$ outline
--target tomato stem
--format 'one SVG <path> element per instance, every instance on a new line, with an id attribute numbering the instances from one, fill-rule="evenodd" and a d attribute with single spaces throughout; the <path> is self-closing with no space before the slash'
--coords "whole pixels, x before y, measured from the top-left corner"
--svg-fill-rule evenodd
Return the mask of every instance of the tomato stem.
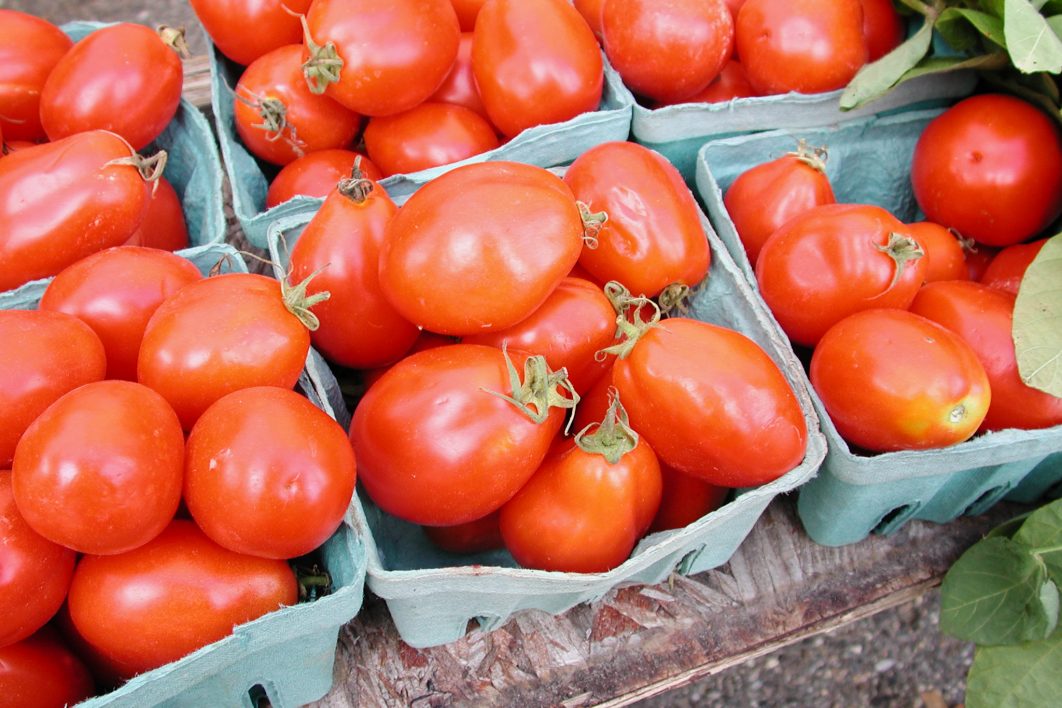
<path id="1" fill-rule="evenodd" d="M 690 300 L 694 294 L 692 288 L 679 280 L 665 287 L 656 298 L 661 311 L 661 317 L 669 317 L 676 314 L 683 315 L 689 310 Z"/>
<path id="2" fill-rule="evenodd" d="M 908 262 L 914 262 L 926 254 L 919 243 L 909 236 L 891 231 L 888 242 L 884 245 L 875 244 L 875 248 L 889 256 L 894 262 L 896 267 L 893 277 L 887 289 L 891 289 L 899 280 Z"/>
<path id="3" fill-rule="evenodd" d="M 337 190 L 344 196 L 359 204 L 364 203 L 374 190 L 375 184 L 371 179 L 367 178 L 361 168 L 361 163 L 362 159 L 360 155 L 355 158 L 351 178 L 346 178 L 340 181 L 337 186 Z"/>
<path id="4" fill-rule="evenodd" d="M 615 339 L 621 340 L 616 344 L 598 351 L 595 357 L 603 358 L 612 353 L 621 359 L 626 358 L 639 340 L 649 329 L 658 326 L 661 316 L 661 307 L 650 298 L 643 296 L 634 297 L 627 288 L 617 281 L 611 281 L 605 285 L 604 291 L 617 313 L 616 324 L 617 328 Z M 654 311 L 649 320 L 643 319 L 642 310 L 646 305 Z"/>
<path id="5" fill-rule="evenodd" d="M 598 248 L 599 244 L 599 236 L 602 229 L 608 221 L 608 215 L 605 211 L 591 212 L 588 204 L 578 201 L 577 204 L 583 224 L 584 229 L 583 240 L 586 247 L 592 250 Z"/>
<path id="6" fill-rule="evenodd" d="M 609 399 L 609 407 L 601 423 L 591 423 L 576 434 L 574 442 L 583 451 L 592 454 L 600 454 L 611 464 L 616 464 L 623 456 L 637 447 L 639 440 L 638 434 L 630 427 L 628 415 L 621 403 L 617 389 L 611 386 L 608 391 Z M 587 434 L 595 425 L 597 429 L 591 434 Z"/>
<path id="7" fill-rule="evenodd" d="M 103 167 L 108 167 L 114 165 L 129 165 L 135 167 L 144 181 L 152 184 L 152 196 L 154 196 L 159 181 L 162 177 L 169 156 L 165 150 L 160 150 L 154 155 L 150 157 L 141 156 L 130 148 L 132 154 L 126 157 L 113 159 L 104 164 Z"/>
<path id="8" fill-rule="evenodd" d="M 806 140 L 802 138 L 798 141 L 797 151 L 786 153 L 820 173 L 825 174 L 826 170 L 826 164 L 828 157 L 828 152 L 826 146 L 816 147 L 810 146 Z"/>
<path id="9" fill-rule="evenodd" d="M 316 563 L 309 567 L 303 566 L 296 566 L 295 571 L 299 589 L 299 601 L 302 602 L 316 599 L 321 596 L 329 594 L 333 585 L 331 575 L 325 570 L 319 568 Z"/>
<path id="10" fill-rule="evenodd" d="M 312 38 L 305 15 L 299 15 L 304 34 L 304 42 L 309 52 L 309 57 L 302 67 L 308 86 L 311 92 L 318 95 L 323 94 L 328 86 L 339 81 L 344 62 L 339 56 L 334 43 L 329 42 L 323 46 L 317 44 Z"/>
<path id="11" fill-rule="evenodd" d="M 319 319 L 310 309 L 316 305 L 330 298 L 330 291 L 321 291 L 311 295 L 306 294 L 309 283 L 325 269 L 329 266 L 326 264 L 312 273 L 299 283 L 295 285 L 291 285 L 286 278 L 281 280 L 281 286 L 283 301 L 286 308 L 311 332 L 316 331 L 320 325 Z"/>
<path id="12" fill-rule="evenodd" d="M 156 31 L 163 43 L 177 53 L 182 59 L 186 59 L 192 56 L 186 40 L 184 27 L 172 27 L 165 25 L 160 25 L 156 27 Z"/>
<path id="13" fill-rule="evenodd" d="M 260 123 L 251 124 L 251 127 L 265 131 L 267 141 L 274 142 L 283 137 L 285 141 L 300 158 L 305 154 L 303 147 L 304 143 L 297 137 L 295 126 L 288 123 L 286 116 L 287 110 L 286 104 L 280 98 L 270 97 L 261 97 L 245 87 L 241 87 L 251 98 L 242 97 L 238 92 L 234 93 L 236 99 L 258 113 L 261 119 Z"/>
<path id="14" fill-rule="evenodd" d="M 540 355 L 528 357 L 524 365 L 524 376 L 522 382 L 507 350 L 507 346 L 503 345 L 502 352 L 506 364 L 511 395 L 483 388 L 486 393 L 502 399 L 512 404 L 536 424 L 541 424 L 547 419 L 551 408 L 569 409 L 573 414 L 580 397 L 569 380 L 567 371 L 564 367 L 555 372 L 550 369 L 544 357 Z M 570 415 L 565 431 L 570 427 L 574 415 Z"/>

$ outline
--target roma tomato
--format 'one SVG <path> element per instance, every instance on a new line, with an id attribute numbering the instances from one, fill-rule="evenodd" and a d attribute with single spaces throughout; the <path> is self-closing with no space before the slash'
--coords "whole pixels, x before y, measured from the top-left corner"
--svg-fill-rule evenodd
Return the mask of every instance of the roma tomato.
<path id="1" fill-rule="evenodd" d="M 1016 296 L 1025 272 L 1048 239 L 1041 239 L 1030 243 L 1009 246 L 1001 250 L 993 257 L 980 278 L 980 282 L 991 287 L 1011 293 Z"/>
<path id="2" fill-rule="evenodd" d="M 143 149 L 161 133 L 176 114 L 183 86 L 183 67 L 177 51 L 156 32 L 139 24 L 121 23 L 96 30 L 78 42 L 54 67 L 42 89 L 40 100 L 41 121 L 50 141 L 54 141 L 83 131 L 99 129 L 111 131 L 128 141 L 134 150 Z"/>
<path id="3" fill-rule="evenodd" d="M 442 103 L 425 102 L 405 112 L 369 119 L 364 135 L 365 147 L 371 160 L 379 167 L 385 176 L 401 173 L 408 173 L 459 161 L 496 148 L 499 142 L 492 126 L 473 110 L 457 105 Z"/>
<path id="4" fill-rule="evenodd" d="M 753 86 L 762 96 L 795 92 L 810 94 L 843 88 L 867 61 L 868 51 L 864 28 L 863 12 L 860 0 L 835 0 L 825 3 L 818 0 L 746 0 L 736 17 L 735 32 L 737 52 Z"/>
<path id="5" fill-rule="evenodd" d="M 324 92 L 351 110 L 366 116 L 387 115 L 407 110 L 424 101 L 436 91 L 449 72 L 457 56 L 460 32 L 457 16 L 449 0 L 314 0 L 306 16 L 308 30 L 304 57 L 307 82 L 316 93 Z"/>
<path id="6" fill-rule="evenodd" d="M 24 708 L 56 708 L 71 706 L 94 695 L 95 689 L 93 679 L 88 669 L 63 641 L 54 628 L 45 628 L 32 636 L 14 644 L 0 648 L 0 693 L 5 706 Z"/>
<path id="7" fill-rule="evenodd" d="M 313 0 L 190 0 L 191 7 L 213 42 L 222 53 L 239 64 L 246 66 L 261 56 L 284 45 L 297 44 L 301 41 L 303 34 L 300 17 L 306 13 Z"/>
<path id="8" fill-rule="evenodd" d="M 724 0 L 681 0 L 665 3 L 648 0 L 604 0 L 601 10 L 601 31 L 604 48 L 610 62 L 633 92 L 656 101 L 681 101 L 705 89 L 719 74 L 733 53 L 734 33 L 733 18 Z"/>
<path id="9" fill-rule="evenodd" d="M 911 179 L 916 199 L 929 220 L 957 230 L 965 237 L 990 246 L 1002 247 L 1019 243 L 1040 232 L 1062 212 L 1062 138 L 1057 127 L 1046 114 L 1023 100 L 1003 94 L 981 94 L 960 101 L 928 124 L 917 142 L 912 160 Z"/>
<path id="10" fill-rule="evenodd" d="M 40 94 L 49 74 L 58 62 L 73 47 L 73 41 L 55 25 L 41 18 L 14 10 L 0 8 L 0 128 L 7 141 L 38 141 L 46 138 L 40 119 Z"/>
<path id="11" fill-rule="evenodd" d="M 525 318 L 541 305 L 577 261 L 582 248 L 583 222 L 573 194 L 564 181 L 542 168 L 513 162 L 497 161 L 461 166 L 436 178 L 414 193 L 391 221 L 380 254 L 380 285 L 385 295 L 399 313 L 418 326 L 441 334 L 464 335 L 510 327 Z"/>
<path id="12" fill-rule="evenodd" d="M 608 217 L 597 234 L 597 247 L 588 244 L 582 250 L 578 263 L 600 282 L 618 281 L 633 292 L 654 297 L 670 284 L 680 282 L 693 287 L 709 272 L 710 252 L 701 222 L 700 210 L 678 171 L 660 155 L 649 149 L 631 142 L 608 142 L 590 149 L 574 161 L 563 177 L 577 199 L 593 212 L 604 211 Z"/>
<path id="13" fill-rule="evenodd" d="M 181 201 L 171 183 L 162 176 L 157 181 L 150 197 L 146 213 L 140 225 L 123 245 L 146 247 L 171 251 L 181 250 L 189 247 L 189 235 Z"/>
<path id="14" fill-rule="evenodd" d="M 950 230 L 934 222 L 923 221 L 906 225 L 907 231 L 922 247 L 927 265 L 925 278 L 927 282 L 950 280 L 968 279 L 965 248 L 962 241 Z"/>
<path id="15" fill-rule="evenodd" d="M 810 366 L 810 379 L 839 433 L 851 444 L 873 452 L 940 448 L 964 441 L 976 432 L 988 409 L 991 396 L 989 380 L 973 349 L 958 335 L 924 317 L 903 309 L 868 309 L 846 317 L 828 330 L 814 350 Z"/>
<path id="16" fill-rule="evenodd" d="M 86 646 L 95 661 L 125 679 L 171 662 L 232 633 L 233 627 L 298 601 L 297 579 L 286 562 L 249 556 L 229 551 L 211 541 L 192 521 L 175 520 L 152 541 L 136 550 L 113 556 L 83 556 L 75 571 L 68 599 L 69 619 L 78 641 Z"/>
<path id="17" fill-rule="evenodd" d="M 556 404 L 572 404 L 558 388 L 567 382 L 556 374 L 546 374 L 544 360 L 530 361 L 538 376 L 527 376 L 528 355 L 479 345 L 457 344 L 423 351 L 401 360 L 370 387 L 355 410 L 350 436 L 358 461 L 358 475 L 369 495 L 380 508 L 403 519 L 423 525 L 450 526 L 476 520 L 500 508 L 524 485 L 541 463 L 563 422 L 565 411 Z M 516 372 L 524 371 L 522 383 Z"/>
<path id="18" fill-rule="evenodd" d="M 293 44 L 278 48 L 256 59 L 242 74 L 235 89 L 233 103 L 236 129 L 242 141 L 254 155 L 271 163 L 285 165 L 301 157 L 319 150 L 345 148 L 353 141 L 361 125 L 361 117 L 325 95 L 318 95 L 310 90 L 302 73 L 302 44 Z"/>
<path id="19" fill-rule="evenodd" d="M 434 545 L 450 553 L 465 554 L 477 553 L 504 548 L 504 544 L 499 527 L 499 512 L 494 512 L 480 519 L 453 526 L 427 526 L 422 529 Z"/>
<path id="20" fill-rule="evenodd" d="M 928 284 L 921 289 L 911 305 L 910 311 L 923 316 L 945 327 L 958 335 L 973 349 L 985 370 L 991 387 L 991 403 L 981 425 L 982 430 L 999 430 L 1008 428 L 1039 429 L 1062 424 L 1062 399 L 1027 385 L 1022 381 L 1018 370 L 1012 331 L 1015 295 L 970 281 L 950 281 Z"/>
<path id="21" fill-rule="evenodd" d="M 154 538 L 172 520 L 180 500 L 184 458 L 184 437 L 175 413 L 161 396 L 141 384 L 125 381 L 101 381 L 85 385 L 61 397 L 32 423 L 18 444 L 12 468 L 15 500 L 26 521 L 43 537 L 83 553 L 113 554 L 131 550 Z"/>
<path id="22" fill-rule="evenodd" d="M 270 184 L 266 197 L 266 207 L 271 208 L 297 196 L 325 198 L 334 190 L 340 181 L 351 178 L 356 160 L 360 157 L 359 167 L 365 178 L 378 182 L 383 176 L 379 169 L 365 156 L 356 151 L 341 149 L 331 149 L 312 152 L 285 165 Z"/>
<path id="23" fill-rule="evenodd" d="M 903 41 L 905 30 L 903 21 L 895 7 L 892 0 L 860 0 L 863 11 L 863 28 L 868 50 L 868 62 L 875 61 L 891 51 Z"/>
<path id="24" fill-rule="evenodd" d="M 444 335 L 439 335 L 426 330 L 420 330 L 418 335 L 413 344 L 406 353 L 406 356 L 425 350 L 443 346 L 447 346 L 458 343 L 457 338 Z M 366 389 L 372 385 L 390 369 L 390 365 L 361 370 L 361 383 Z"/>
<path id="25" fill-rule="evenodd" d="M 54 275 L 63 268 L 97 251 L 124 243 L 134 232 L 146 214 L 150 193 L 147 179 L 158 178 L 147 174 L 151 160 L 140 159 L 118 135 L 103 131 L 89 131 L 54 142 L 18 151 L 0 161 L 0 231 L 0 291 L 11 289 L 29 281 Z"/>
<path id="26" fill-rule="evenodd" d="M 511 137 L 532 126 L 561 122 L 597 108 L 600 102 L 603 88 L 603 63 L 599 46 L 586 22 L 567 0 L 491 0 L 480 12 L 474 33 L 472 52 L 472 67 L 482 100 L 492 123 L 503 135 Z"/>
<path id="27" fill-rule="evenodd" d="M 827 329 L 842 318 L 859 310 L 883 307 L 906 308 L 925 279 L 926 265 L 921 247 L 908 233 L 905 226 L 882 208 L 869 205 L 836 204 L 815 207 L 789 220 L 768 239 L 761 250 L 756 266 L 756 274 L 761 294 L 784 331 L 795 343 L 813 347 Z"/>
<path id="28" fill-rule="evenodd" d="M 662 483 L 662 494 L 659 509 L 650 527 L 651 532 L 683 528 L 725 504 L 730 490 L 724 487 L 714 485 L 664 465 L 661 469 Z"/>
<path id="29" fill-rule="evenodd" d="M 655 104 L 656 108 L 682 103 L 707 103 L 726 102 L 732 99 L 750 97 L 759 95 L 752 86 L 742 65 L 735 58 L 726 62 L 717 77 L 704 89 L 682 100 L 659 102 Z"/>
<path id="30" fill-rule="evenodd" d="M 472 69 L 472 53 L 473 33 L 469 30 L 461 33 L 458 55 L 452 69 L 438 89 L 428 100 L 434 102 L 460 105 L 473 111 L 489 122 L 489 117 L 482 102 Z"/>
<path id="31" fill-rule="evenodd" d="M 63 313 L 3 309 L 0 313 L 0 342 L 18 344 L 0 347 L 0 468 L 10 468 L 17 443 L 26 429 L 44 410 L 64 394 L 85 384 L 104 379 L 107 365 L 104 346 L 93 330 L 81 320 Z"/>

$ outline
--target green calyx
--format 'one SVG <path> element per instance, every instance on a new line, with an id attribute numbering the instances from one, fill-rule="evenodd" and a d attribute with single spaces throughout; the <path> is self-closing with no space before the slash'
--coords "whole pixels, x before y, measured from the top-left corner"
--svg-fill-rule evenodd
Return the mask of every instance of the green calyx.
<path id="1" fill-rule="evenodd" d="M 682 282 L 677 281 L 665 287 L 656 298 L 661 311 L 661 316 L 665 318 L 676 315 L 684 315 L 689 311 L 690 301 L 694 294 L 693 288 Z"/>
<path id="2" fill-rule="evenodd" d="M 916 240 L 907 235 L 891 232 L 888 241 L 885 245 L 875 244 L 875 248 L 889 256 L 894 262 L 896 266 L 893 277 L 887 289 L 891 289 L 899 280 L 908 262 L 914 262 L 926 254 Z"/>
<path id="3" fill-rule="evenodd" d="M 621 359 L 626 358 L 642 336 L 652 328 L 658 326 L 661 318 L 661 307 L 647 296 L 632 296 L 629 290 L 617 281 L 611 281 L 604 286 L 604 291 L 617 313 L 616 323 L 617 329 L 615 336 L 617 343 L 598 352 L 596 356 L 603 359 L 610 353 Z M 648 321 L 643 318 L 643 311 L 647 306 L 653 311 Z"/>
<path id="4" fill-rule="evenodd" d="M 330 291 L 321 291 L 310 295 L 307 291 L 309 283 L 328 266 L 324 266 L 312 273 L 299 283 L 292 286 L 285 276 L 281 281 L 282 298 L 286 308 L 311 332 L 316 331 L 320 325 L 319 318 L 312 312 L 311 308 L 320 303 L 330 298 Z"/>
<path id="5" fill-rule="evenodd" d="M 103 167 L 118 165 L 127 165 L 135 167 L 144 181 L 152 185 L 152 197 L 155 194 L 159 181 L 162 178 L 169 154 L 164 150 L 159 150 L 156 154 L 149 157 L 142 156 L 130 147 L 131 154 L 126 157 L 113 159 L 104 164 Z"/>
<path id="6" fill-rule="evenodd" d="M 361 168 L 361 163 L 362 159 L 360 155 L 355 158 L 351 176 L 352 177 L 341 180 L 337 186 L 337 190 L 344 196 L 360 204 L 365 202 L 374 190 L 375 184 L 371 179 L 367 178 Z"/>
<path id="7" fill-rule="evenodd" d="M 640 436 L 630 427 L 627 413 L 620 401 L 618 392 L 613 386 L 609 391 L 610 404 L 603 420 L 599 423 L 591 423 L 576 434 L 574 443 L 582 450 L 591 454 L 600 454 L 611 464 L 616 464 L 623 456 L 637 447 Z M 588 432 L 597 426 L 593 433 Z"/>
<path id="8" fill-rule="evenodd" d="M 309 52 L 309 58 L 303 63 L 302 68 L 309 90 L 313 93 L 318 95 L 323 94 L 328 86 L 339 81 L 344 62 L 339 56 L 334 43 L 329 42 L 323 46 L 319 45 L 312 39 L 305 15 L 300 15 L 300 21 L 302 25 L 304 34 L 304 43 Z"/>
<path id="9" fill-rule="evenodd" d="M 608 215 L 605 211 L 591 212 L 589 205 L 578 200 L 577 204 L 583 224 L 583 241 L 587 248 L 596 249 L 599 245 L 599 239 L 600 233 L 608 220 Z"/>
<path id="10" fill-rule="evenodd" d="M 787 155 L 794 157 L 799 161 L 819 172 L 825 174 L 828 152 L 825 146 L 819 147 L 810 146 L 805 139 L 799 139 L 796 151 L 787 153 Z"/>
<path id="11" fill-rule="evenodd" d="M 552 408 L 569 409 L 574 415 L 574 409 L 580 398 L 569 379 L 565 368 L 555 372 L 550 369 L 543 355 L 530 356 L 525 362 L 522 380 L 507 351 L 507 347 L 503 346 L 502 351 L 506 365 L 509 381 L 510 395 L 483 388 L 485 392 L 509 402 L 528 417 L 533 423 L 540 424 L 547 419 Z M 569 416 L 568 427 L 573 417 Z"/>

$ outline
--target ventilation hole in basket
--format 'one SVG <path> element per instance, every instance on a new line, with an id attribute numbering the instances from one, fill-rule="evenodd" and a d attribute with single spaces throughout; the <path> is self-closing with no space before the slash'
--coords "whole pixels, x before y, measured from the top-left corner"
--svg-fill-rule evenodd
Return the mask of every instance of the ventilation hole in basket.
<path id="1" fill-rule="evenodd" d="M 248 696 L 250 700 L 250 705 L 256 708 L 268 708 L 271 704 L 267 691 L 262 684 L 256 684 L 248 690 Z"/>
<path id="2" fill-rule="evenodd" d="M 991 488 L 982 493 L 974 502 L 967 507 L 963 514 L 969 516 L 975 516 L 983 513 L 996 504 L 1010 489 L 1012 485 L 1003 485 Z"/>
<path id="3" fill-rule="evenodd" d="M 874 529 L 874 533 L 885 535 L 893 533 L 906 523 L 915 513 L 920 505 L 917 504 L 908 504 L 895 508 L 883 516 L 881 520 Z"/>

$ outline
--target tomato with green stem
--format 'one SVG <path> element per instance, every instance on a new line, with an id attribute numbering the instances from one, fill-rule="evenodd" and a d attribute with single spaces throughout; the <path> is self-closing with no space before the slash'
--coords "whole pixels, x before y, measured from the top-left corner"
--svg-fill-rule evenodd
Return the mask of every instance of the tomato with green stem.
<path id="1" fill-rule="evenodd" d="M 382 173 L 366 156 L 354 150 L 342 149 L 327 149 L 312 152 L 285 165 L 271 182 L 266 194 L 266 208 L 271 208 L 298 196 L 326 198 L 342 180 L 351 178 L 355 163 L 360 157 L 359 167 L 365 178 L 377 181 L 383 178 Z"/>

